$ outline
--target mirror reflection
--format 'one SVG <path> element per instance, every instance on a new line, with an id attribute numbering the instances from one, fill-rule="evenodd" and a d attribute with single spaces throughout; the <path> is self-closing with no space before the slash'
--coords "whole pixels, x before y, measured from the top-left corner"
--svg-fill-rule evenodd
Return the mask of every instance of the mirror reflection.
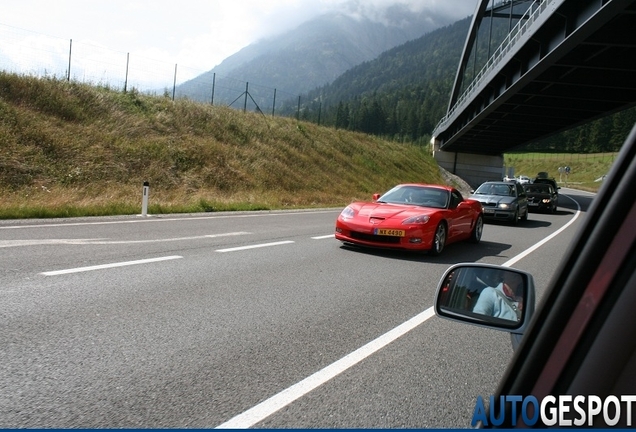
<path id="1" fill-rule="evenodd" d="M 438 305 L 442 311 L 474 320 L 494 322 L 510 327 L 514 327 L 521 321 L 524 311 L 524 302 L 527 297 L 528 283 L 524 274 L 513 270 L 499 268 L 477 267 L 466 266 L 457 268 L 450 272 L 442 282 L 438 298 Z"/>

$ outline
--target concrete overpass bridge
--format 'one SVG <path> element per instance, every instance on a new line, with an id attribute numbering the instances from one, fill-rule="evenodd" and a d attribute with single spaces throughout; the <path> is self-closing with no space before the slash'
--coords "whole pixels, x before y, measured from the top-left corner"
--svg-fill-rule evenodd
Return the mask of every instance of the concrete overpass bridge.
<path id="1" fill-rule="evenodd" d="M 434 156 L 440 165 L 463 178 L 475 187 L 485 180 L 500 179 L 503 173 L 503 153 L 523 144 L 538 140 L 636 105 L 636 0 L 478 0 L 457 72 L 447 112 L 435 129 L 432 141 Z"/>

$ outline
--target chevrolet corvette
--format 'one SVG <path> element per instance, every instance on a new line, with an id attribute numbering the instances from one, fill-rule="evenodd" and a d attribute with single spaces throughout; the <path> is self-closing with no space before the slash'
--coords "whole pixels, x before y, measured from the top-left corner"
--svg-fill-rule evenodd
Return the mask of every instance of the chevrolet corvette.
<path id="1" fill-rule="evenodd" d="M 374 194 L 372 202 L 355 202 L 347 206 L 336 219 L 335 238 L 348 245 L 418 251 L 426 251 L 433 255 L 439 255 L 447 244 L 462 240 L 468 240 L 477 244 L 481 239 L 483 228 L 482 205 L 476 200 L 464 198 L 458 190 L 452 187 L 440 185 L 412 184 L 400 184 L 382 195 Z"/>

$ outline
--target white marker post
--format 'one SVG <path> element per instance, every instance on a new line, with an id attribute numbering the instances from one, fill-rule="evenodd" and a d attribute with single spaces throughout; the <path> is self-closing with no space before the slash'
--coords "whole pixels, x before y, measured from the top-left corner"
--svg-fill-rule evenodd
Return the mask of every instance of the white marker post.
<path id="1" fill-rule="evenodd" d="M 141 216 L 148 216 L 147 212 L 148 208 L 149 187 L 149 183 L 150 182 L 146 181 L 143 183 L 143 187 L 142 208 L 142 212 Z"/>

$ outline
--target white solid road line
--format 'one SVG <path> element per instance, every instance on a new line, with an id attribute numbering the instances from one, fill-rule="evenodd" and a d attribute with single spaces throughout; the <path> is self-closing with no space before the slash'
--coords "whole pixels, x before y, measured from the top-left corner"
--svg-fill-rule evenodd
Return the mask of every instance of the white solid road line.
<path id="1" fill-rule="evenodd" d="M 430 307 L 414 317 L 346 356 L 308 377 L 220 425 L 215 429 L 243 429 L 250 428 L 266 418 L 310 392 L 381 349 L 408 332 L 419 326 L 434 315 L 434 308 Z M 580 205 L 573 199 L 568 197 L 577 204 L 578 209 L 571 221 L 551 235 L 506 262 L 503 266 L 510 266 L 526 256 L 562 232 L 576 220 L 580 213 Z"/>
<path id="2" fill-rule="evenodd" d="M 218 429 L 241 429 L 250 427 L 316 388 L 363 360 L 419 325 L 434 315 L 434 311 L 432 307 L 418 315 L 328 366 L 241 414 L 216 427 Z"/>
<path id="3" fill-rule="evenodd" d="M 558 230 L 542 240 L 506 262 L 501 265 L 505 267 L 510 267 L 518 261 L 525 257 L 558 235 L 574 223 L 579 216 L 581 212 L 581 208 L 578 202 L 572 198 L 566 195 L 561 195 L 568 198 L 572 201 L 577 205 L 577 210 L 573 218 L 566 224 Z"/>
<path id="4" fill-rule="evenodd" d="M 171 260 L 184 258 L 181 256 L 165 256 L 167 257 L 162 257 L 132 261 L 115 263 L 91 266 L 68 269 L 63 270 L 51 271 L 40 273 L 46 276 L 50 276 L 74 273 L 119 267 L 142 264 Z"/>

